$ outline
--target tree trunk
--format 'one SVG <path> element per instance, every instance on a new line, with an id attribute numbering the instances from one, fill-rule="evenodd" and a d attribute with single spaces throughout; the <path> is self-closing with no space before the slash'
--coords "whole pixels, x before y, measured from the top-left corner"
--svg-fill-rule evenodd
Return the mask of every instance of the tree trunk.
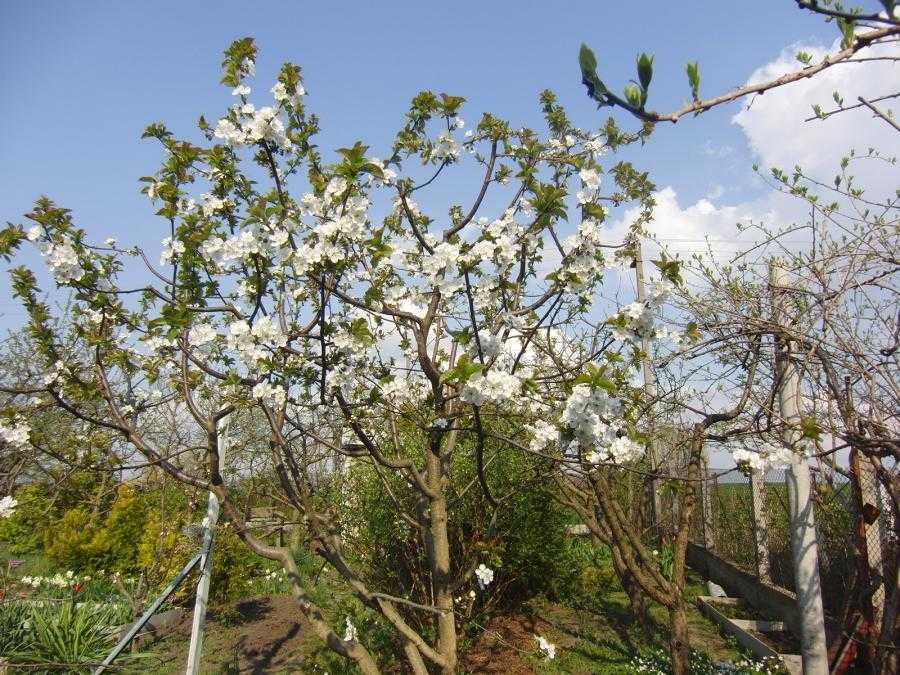
<path id="1" fill-rule="evenodd" d="M 450 675 L 456 672 L 457 655 L 457 640 L 454 609 L 450 573 L 450 548 L 448 532 L 448 518 L 446 502 L 443 487 L 443 475 L 438 443 L 431 447 L 427 459 L 427 479 L 433 495 L 429 497 L 429 526 L 432 549 L 431 564 L 432 580 L 434 591 L 434 605 L 444 612 L 438 616 L 438 638 L 437 651 L 448 660 L 441 672 L 446 675 Z"/>
<path id="2" fill-rule="evenodd" d="M 406 655 L 408 663 L 412 671 L 413 675 L 428 675 L 428 670 L 417 647 L 411 642 L 411 641 L 406 640 L 403 645 L 404 651 Z"/>
<path id="3" fill-rule="evenodd" d="M 621 578 L 623 587 L 629 598 L 629 609 L 636 623 L 645 628 L 650 627 L 650 619 L 648 598 L 640 587 L 634 580 L 630 573 Z"/>
<path id="4" fill-rule="evenodd" d="M 670 658 L 673 675 L 689 675 L 690 671 L 690 645 L 687 621 L 683 601 L 679 598 L 674 606 L 669 609 L 670 627 Z"/>
<path id="5" fill-rule="evenodd" d="M 629 599 L 629 608 L 634 621 L 644 628 L 648 628 L 650 624 L 649 605 L 649 600 L 646 594 L 637 581 L 634 575 L 628 568 L 615 547 L 610 546 L 614 568 L 618 576 L 623 588 Z"/>

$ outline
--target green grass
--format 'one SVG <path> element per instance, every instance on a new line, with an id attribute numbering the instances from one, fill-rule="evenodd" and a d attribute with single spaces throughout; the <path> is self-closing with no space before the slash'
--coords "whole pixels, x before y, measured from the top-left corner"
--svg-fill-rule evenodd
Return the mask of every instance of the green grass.
<path id="1" fill-rule="evenodd" d="M 8 560 L 20 560 L 24 561 L 22 565 L 12 570 L 12 575 L 16 577 L 29 576 L 44 576 L 51 575 L 54 571 L 51 564 L 41 552 L 33 552 L 22 554 L 14 554 L 10 552 L 8 544 L 4 542 L 0 542 L 0 574 L 0 578 L 4 578 L 9 569 L 8 564 Z"/>
<path id="2" fill-rule="evenodd" d="M 538 600 L 531 604 L 532 611 L 552 626 L 543 636 L 557 645 L 557 656 L 551 661 L 543 659 L 536 653 L 528 659 L 537 672 L 548 674 L 579 673 L 614 674 L 635 672 L 630 664 L 634 656 L 654 648 L 667 649 L 667 614 L 663 607 L 656 605 L 650 609 L 652 624 L 646 628 L 631 621 L 627 595 L 621 591 L 612 591 L 573 606 L 567 606 Z M 743 655 L 734 642 L 723 636 L 715 625 L 702 616 L 696 608 L 695 597 L 706 592 L 695 579 L 688 588 L 688 619 L 692 646 L 717 661 L 737 662 Z"/>

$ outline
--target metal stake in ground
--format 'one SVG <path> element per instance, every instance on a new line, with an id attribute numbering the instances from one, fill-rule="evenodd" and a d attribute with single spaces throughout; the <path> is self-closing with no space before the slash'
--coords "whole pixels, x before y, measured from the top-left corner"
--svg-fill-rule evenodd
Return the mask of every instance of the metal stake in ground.
<path id="1" fill-rule="evenodd" d="M 829 668 L 818 562 L 818 551 L 813 504 L 811 497 L 811 477 L 806 457 L 798 451 L 797 445 L 800 439 L 800 402 L 801 392 L 799 372 L 792 358 L 790 340 L 780 337 L 776 339 L 775 370 L 779 413 L 785 427 L 784 442 L 792 449 L 791 464 L 786 476 L 788 491 L 791 539 L 797 599 L 801 625 L 801 646 L 804 675 L 828 675 Z M 790 286 L 786 271 L 776 263 L 770 265 L 770 288 L 772 295 L 773 324 L 781 330 L 786 326 L 785 298 Z"/>
<path id="2" fill-rule="evenodd" d="M 211 576 L 212 558 L 212 549 L 217 521 L 219 514 L 219 502 L 217 496 L 211 491 L 208 496 L 208 505 L 207 514 L 205 519 L 200 563 L 201 567 L 200 576 L 197 587 L 188 657 L 186 671 L 187 675 L 195 675 L 199 673 Z M 228 422 L 219 420 L 217 441 L 218 445 L 217 451 L 218 472 L 221 476 L 228 441 Z"/>

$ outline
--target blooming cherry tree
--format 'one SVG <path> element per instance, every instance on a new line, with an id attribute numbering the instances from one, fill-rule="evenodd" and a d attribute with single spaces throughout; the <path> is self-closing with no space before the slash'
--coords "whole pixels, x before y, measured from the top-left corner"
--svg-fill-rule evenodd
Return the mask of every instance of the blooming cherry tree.
<path id="1" fill-rule="evenodd" d="M 466 131 L 459 97 L 425 91 L 415 97 L 385 161 L 360 142 L 338 149 L 329 163 L 313 141 L 319 122 L 307 109 L 301 69 L 288 62 L 264 97 L 251 89 L 257 46 L 245 37 L 225 51 L 222 82 L 232 90 L 234 102 L 214 123 L 199 119 L 204 145 L 177 139 L 163 124 L 151 124 L 143 134 L 160 142 L 165 158 L 158 172 L 143 178 L 143 190 L 167 226 L 159 261 L 139 247 L 125 248 L 114 240 L 95 246 L 67 210 L 42 197 L 28 216 L 33 227 L 9 226 L 0 239 L 3 255 L 31 241 L 41 252 L 57 285 L 73 296 L 73 322 L 65 332 L 56 329 L 33 272 L 22 266 L 12 270 L 15 291 L 30 315 L 29 331 L 42 356 L 0 430 L 6 442 L 43 444 L 43 433 L 28 428 L 23 396 L 38 393 L 73 417 L 116 435 L 127 446 L 189 487 L 214 491 L 238 534 L 254 551 L 283 565 L 302 613 L 324 643 L 368 672 L 378 672 L 376 660 L 348 618 L 342 637 L 313 599 L 288 547 L 268 545 L 250 530 L 231 488 L 238 476 L 223 473 L 219 459 L 225 420 L 264 419 L 266 451 L 279 496 L 304 516 L 310 548 L 333 568 L 360 601 L 393 628 L 413 672 L 456 672 L 458 639 L 453 594 L 475 576 L 484 589 L 493 581 L 493 570 L 451 557 L 450 457 L 464 446 L 473 448 L 479 486 L 495 511 L 505 498 L 492 492 L 488 454 L 500 445 L 533 454 L 564 475 L 588 474 L 598 466 L 635 463 L 644 453 L 634 425 L 639 393 L 629 384 L 639 339 L 669 337 L 654 323 L 670 283 L 661 277 L 646 302 L 610 308 L 597 301 L 604 276 L 626 273 L 633 258 L 634 236 L 650 216 L 652 183 L 628 163 L 605 164 L 604 154 L 640 137 L 621 133 L 611 122 L 599 134 L 574 128 L 550 91 L 540 96 L 548 131 L 517 128 L 489 114 Z M 337 458 L 370 463 L 402 477 L 421 505 L 414 514 L 400 514 L 426 541 L 430 597 L 411 599 L 398 589 L 375 587 L 347 553 L 341 518 L 318 500 L 312 471 L 337 471 Z M 436 211 L 430 187 L 454 173 L 462 182 L 478 175 L 470 201 Z M 606 241 L 602 227 L 611 209 L 626 203 L 641 213 L 627 242 Z M 169 409 L 180 427 L 177 443 L 146 422 L 159 409 Z M 146 283 L 127 284 L 134 266 L 143 266 Z M 424 619 L 434 622 L 434 642 L 419 627 Z"/>

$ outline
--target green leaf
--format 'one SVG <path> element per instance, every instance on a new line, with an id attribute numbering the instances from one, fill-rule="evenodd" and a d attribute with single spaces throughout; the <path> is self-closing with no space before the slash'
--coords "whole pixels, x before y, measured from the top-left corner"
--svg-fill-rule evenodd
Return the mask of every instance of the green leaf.
<path id="1" fill-rule="evenodd" d="M 353 337 L 368 346 L 374 343 L 374 337 L 371 332 L 366 319 L 361 317 L 353 320 L 349 327 L 349 331 Z"/>
<path id="2" fill-rule="evenodd" d="M 855 22 L 853 21 L 842 18 L 838 18 L 837 23 L 842 35 L 842 41 L 841 45 L 843 49 L 849 48 L 853 43 L 855 39 Z"/>
<path id="3" fill-rule="evenodd" d="M 174 135 L 166 127 L 164 123 L 160 122 L 155 122 L 146 127 L 141 136 L 142 139 L 150 137 L 159 139 L 161 141 L 167 137 Z"/>
<path id="4" fill-rule="evenodd" d="M 695 102 L 699 100 L 699 91 L 700 79 L 699 66 L 698 62 L 689 62 L 686 66 L 686 72 L 691 90 L 692 98 Z"/>
<path id="5" fill-rule="evenodd" d="M 582 42 L 579 53 L 579 61 L 582 72 L 582 74 L 595 74 L 597 67 L 597 61 L 594 53 L 589 46 Z"/>
<path id="6" fill-rule="evenodd" d="M 668 280 L 675 284 L 681 284 L 680 268 L 682 263 L 678 260 L 669 259 L 665 253 L 661 252 L 659 260 L 653 260 L 652 262 Z"/>
<path id="7" fill-rule="evenodd" d="M 373 305 L 382 301 L 384 297 L 382 290 L 375 286 L 371 286 L 365 291 L 363 299 L 366 304 Z"/>
<path id="8" fill-rule="evenodd" d="M 593 51 L 583 42 L 579 52 L 579 62 L 582 78 L 582 83 L 587 87 L 588 95 L 602 105 L 609 105 L 604 96 L 608 91 L 605 86 L 598 76 L 596 71 L 597 67 L 597 61 Z"/>
<path id="9" fill-rule="evenodd" d="M 9 222 L 7 227 L 0 231 L 0 257 L 3 257 L 6 261 L 10 261 L 15 251 L 26 237 L 20 227 Z"/>
<path id="10" fill-rule="evenodd" d="M 689 322 L 686 329 L 685 334 L 691 341 L 696 341 L 700 339 L 700 333 L 698 325 L 696 322 Z"/>
<path id="11" fill-rule="evenodd" d="M 472 338 L 472 334 L 468 326 L 463 329 L 458 331 L 449 331 L 450 334 L 457 343 L 462 346 L 466 346 L 470 344 Z"/>
<path id="12" fill-rule="evenodd" d="M 800 421 L 800 429 L 803 437 L 814 440 L 821 440 L 822 429 L 814 418 L 810 417 L 802 417 Z"/>
<path id="13" fill-rule="evenodd" d="M 642 99 L 643 93 L 639 86 L 635 83 L 630 83 L 624 87 L 624 96 L 628 103 L 634 108 L 639 109 L 642 107 Z"/>
<path id="14" fill-rule="evenodd" d="M 246 62 L 255 62 L 257 52 L 257 48 L 252 37 L 244 37 L 233 42 L 225 51 L 222 63 L 223 74 L 221 81 L 225 86 L 235 87 L 239 85 L 244 75 L 243 66 Z"/>
<path id="15" fill-rule="evenodd" d="M 441 381 L 446 382 L 458 381 L 463 384 L 471 377 L 476 374 L 481 372 L 483 368 L 480 364 L 473 362 L 467 354 L 463 354 L 459 358 L 454 368 L 444 374 Z"/>
<path id="16" fill-rule="evenodd" d="M 644 93 L 645 100 L 652 79 L 653 71 L 653 63 L 654 57 L 645 53 L 641 53 L 637 60 L 637 69 L 639 81 Z"/>

